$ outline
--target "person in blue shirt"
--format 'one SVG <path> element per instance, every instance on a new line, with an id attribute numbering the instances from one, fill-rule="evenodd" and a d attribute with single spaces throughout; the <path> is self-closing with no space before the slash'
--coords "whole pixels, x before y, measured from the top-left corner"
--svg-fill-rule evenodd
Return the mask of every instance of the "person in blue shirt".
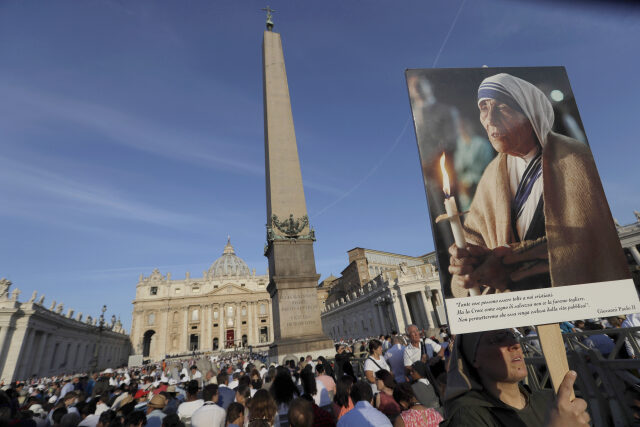
<path id="1" fill-rule="evenodd" d="M 352 386 L 350 396 L 355 405 L 354 408 L 342 416 L 337 423 L 337 427 L 363 427 L 367 426 L 384 427 L 391 427 L 392 425 L 387 416 L 372 406 L 373 398 L 373 393 L 371 387 L 367 382 L 359 381 Z"/>

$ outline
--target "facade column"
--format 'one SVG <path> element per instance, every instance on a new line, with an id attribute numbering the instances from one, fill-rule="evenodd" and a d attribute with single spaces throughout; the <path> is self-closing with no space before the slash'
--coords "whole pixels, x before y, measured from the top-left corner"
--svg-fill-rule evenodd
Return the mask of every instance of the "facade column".
<path id="1" fill-rule="evenodd" d="M 17 368 L 15 372 L 15 378 L 24 378 L 28 375 L 27 371 L 29 363 L 33 349 L 33 342 L 35 338 L 36 332 L 34 328 L 27 325 L 27 335 L 24 341 L 19 353 L 18 358 Z"/>
<path id="2" fill-rule="evenodd" d="M 169 353 L 169 344 L 171 340 L 170 335 L 169 321 L 170 313 L 170 307 L 166 307 L 163 311 L 163 318 L 162 320 L 165 327 L 161 330 L 164 332 L 163 337 L 163 357 Z M 156 332 L 159 333 L 160 331 Z"/>
<path id="3" fill-rule="evenodd" d="M 39 376 L 43 376 L 42 373 L 43 370 L 42 363 L 44 359 L 46 345 L 48 340 L 49 334 L 43 331 L 43 333 L 38 347 L 36 356 L 34 360 L 34 365 L 33 369 L 35 374 Z"/>
<path id="4" fill-rule="evenodd" d="M 250 334 L 251 344 L 255 346 L 259 343 L 259 325 L 257 317 L 257 304 L 255 300 L 250 303 L 251 312 L 250 321 L 249 326 L 250 324 Z"/>
<path id="5" fill-rule="evenodd" d="M 219 307 L 219 349 L 224 349 L 225 347 L 225 326 L 224 322 L 225 316 L 225 306 L 223 302 Z"/>
<path id="6" fill-rule="evenodd" d="M 437 323 L 437 314 L 434 313 L 434 306 L 431 300 L 431 296 L 424 289 L 421 292 L 424 304 L 426 304 L 425 309 L 429 322 L 430 328 L 434 328 L 438 327 Z"/>
<path id="7" fill-rule="evenodd" d="M 426 329 L 428 329 L 432 327 L 432 322 L 430 321 L 428 313 L 429 313 L 429 305 L 425 295 L 424 291 L 420 290 L 419 292 L 422 305 L 423 305 L 423 315 L 426 322 Z"/>
<path id="8" fill-rule="evenodd" d="M 198 351 L 205 349 L 206 330 L 205 332 L 206 324 L 206 305 L 200 305 L 198 309 L 199 313 L 200 331 L 198 343 Z"/>
<path id="9" fill-rule="evenodd" d="M 184 318 L 183 331 L 182 335 L 183 337 L 183 343 L 182 348 L 179 352 L 188 352 L 189 350 L 189 309 L 188 307 L 183 309 L 183 320 Z"/>
<path id="10" fill-rule="evenodd" d="M 242 307 L 240 302 L 235 305 L 235 329 L 237 332 L 234 336 L 235 344 L 239 347 L 241 346 L 242 342 L 242 330 L 241 311 Z"/>
<path id="11" fill-rule="evenodd" d="M 398 329 L 398 333 L 402 333 L 406 328 L 408 324 L 403 300 L 404 298 L 403 294 L 398 290 L 396 294 L 396 298 L 393 302 L 394 314 L 395 314 L 396 322 Z"/>
<path id="12" fill-rule="evenodd" d="M 0 326 L 0 366 L 4 366 L 4 362 L 6 351 L 10 344 L 10 339 L 8 343 L 7 337 L 9 331 L 11 327 L 8 322 L 6 325 Z"/>
<path id="13" fill-rule="evenodd" d="M 380 303 L 374 302 L 374 303 L 376 307 L 377 320 L 378 318 L 379 331 L 378 335 L 382 334 L 386 335 L 387 333 L 385 325 L 385 318 L 384 318 Z"/>
<path id="14" fill-rule="evenodd" d="M 275 331 L 273 329 L 273 318 L 272 305 L 272 301 L 270 297 L 268 300 L 267 312 L 268 318 L 268 325 L 267 342 L 272 342 L 274 339 L 275 334 L 274 336 Z"/>
<path id="15" fill-rule="evenodd" d="M 633 245 L 629 247 L 629 249 L 637 265 L 638 264 L 640 267 L 640 253 L 636 247 L 637 246 Z"/>
<path id="16" fill-rule="evenodd" d="M 210 304 L 205 306 L 206 314 L 206 346 L 202 348 L 209 350 L 213 349 L 212 339 L 213 341 L 213 326 L 212 305 Z"/>
<path id="17" fill-rule="evenodd" d="M 46 333 L 46 344 L 44 348 L 44 352 L 42 354 L 38 371 L 38 376 L 47 376 L 50 371 L 50 366 L 51 358 L 54 347 L 53 333 Z M 87 366 L 89 363 L 87 361 Z"/>

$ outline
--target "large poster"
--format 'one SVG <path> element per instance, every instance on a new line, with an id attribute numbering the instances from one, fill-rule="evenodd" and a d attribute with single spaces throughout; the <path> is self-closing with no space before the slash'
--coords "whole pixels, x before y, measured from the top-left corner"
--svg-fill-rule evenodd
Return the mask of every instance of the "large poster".
<path id="1" fill-rule="evenodd" d="M 565 69 L 561 67 L 528 67 L 524 68 L 427 69 L 407 70 L 406 76 L 448 319 L 452 332 L 461 333 L 615 315 L 640 311 L 637 295 L 586 137 Z"/>

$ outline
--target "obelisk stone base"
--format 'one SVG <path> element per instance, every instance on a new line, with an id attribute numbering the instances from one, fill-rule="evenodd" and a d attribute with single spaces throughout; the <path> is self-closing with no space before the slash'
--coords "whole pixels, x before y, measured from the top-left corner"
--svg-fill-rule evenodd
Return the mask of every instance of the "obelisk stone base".
<path id="1" fill-rule="evenodd" d="M 319 277 L 315 270 L 315 266 L 313 250 L 313 240 L 276 240 L 271 243 L 266 254 L 269 259 L 270 271 L 270 282 L 267 289 L 272 299 L 274 334 L 274 343 L 270 346 L 269 355 L 270 361 L 282 364 L 284 357 L 296 357 L 296 361 L 302 356 L 312 355 L 316 359 L 319 355 L 333 357 L 335 353 L 334 342 L 323 333 L 317 294 L 317 285 Z"/>

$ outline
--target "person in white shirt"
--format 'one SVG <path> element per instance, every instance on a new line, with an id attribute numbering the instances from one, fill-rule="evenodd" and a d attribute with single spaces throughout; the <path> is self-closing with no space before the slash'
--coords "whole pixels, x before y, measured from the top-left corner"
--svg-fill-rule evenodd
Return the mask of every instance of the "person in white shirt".
<path id="1" fill-rule="evenodd" d="M 382 355 L 382 343 L 376 339 L 372 339 L 369 343 L 369 355 L 365 361 L 364 366 L 364 370 L 365 376 L 371 387 L 374 394 L 378 391 L 375 382 L 375 372 L 383 369 L 391 372 L 391 369 Z"/>
<path id="2" fill-rule="evenodd" d="M 208 384 L 203 389 L 202 394 L 205 401 L 203 405 L 195 411 L 191 417 L 191 423 L 192 427 L 224 427 L 225 423 L 226 411 L 215 403 L 218 401 L 218 385 L 214 384 Z"/>
<path id="3" fill-rule="evenodd" d="M 425 362 L 429 359 L 425 349 L 423 349 L 423 344 L 421 340 L 420 333 L 416 325 L 410 325 L 406 328 L 406 332 L 409 339 L 409 344 L 404 348 L 403 360 L 405 368 L 409 369 L 415 361 L 420 361 Z"/>
<path id="4" fill-rule="evenodd" d="M 198 380 L 202 378 L 202 374 L 198 369 L 196 365 L 192 365 L 190 369 L 190 379 L 193 380 Z"/>
<path id="5" fill-rule="evenodd" d="M 621 328 L 628 328 L 640 326 L 640 313 L 636 313 L 625 316 L 627 317 L 622 323 Z M 640 355 L 636 353 L 632 344 L 628 338 L 624 340 L 627 352 L 632 358 L 639 358 Z M 640 346 L 640 332 L 636 331 L 631 334 L 635 340 L 639 348 Z"/>
<path id="6" fill-rule="evenodd" d="M 204 404 L 204 399 L 197 399 L 197 394 L 199 389 L 197 380 L 192 380 L 187 383 L 186 389 L 187 395 L 187 400 L 179 405 L 178 408 L 177 413 L 180 419 L 184 423 L 186 427 L 191 427 L 191 418 L 194 412 Z"/>
<path id="7" fill-rule="evenodd" d="M 398 384 L 399 383 L 405 382 L 404 363 L 404 346 L 402 345 L 402 341 L 400 337 L 396 336 L 393 339 L 393 345 L 387 350 L 385 354 L 385 358 L 392 371 L 394 375 L 394 378 Z"/>
<path id="8" fill-rule="evenodd" d="M 93 413 L 99 417 L 105 411 L 110 409 L 107 403 L 109 400 L 109 396 L 110 395 L 106 394 L 100 396 L 96 406 L 96 411 Z"/>

